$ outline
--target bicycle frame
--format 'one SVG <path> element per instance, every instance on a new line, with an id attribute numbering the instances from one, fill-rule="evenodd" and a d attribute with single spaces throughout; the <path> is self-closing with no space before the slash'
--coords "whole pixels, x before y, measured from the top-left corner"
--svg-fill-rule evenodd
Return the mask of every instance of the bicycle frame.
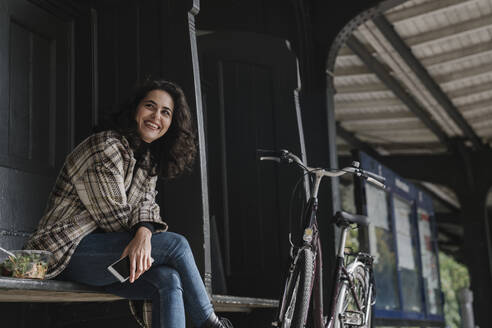
<path id="1" fill-rule="evenodd" d="M 312 290 L 313 300 L 313 306 L 314 328 L 332 327 L 333 315 L 335 312 L 336 298 L 340 290 L 340 283 L 342 274 L 348 277 L 344 264 L 344 253 L 348 228 L 347 226 L 342 229 L 338 247 L 333 282 L 333 288 L 329 307 L 330 311 L 326 317 L 329 320 L 325 320 L 323 309 L 322 266 L 322 251 L 319 232 L 317 228 L 318 194 L 319 188 L 323 175 L 319 174 L 314 175 L 315 180 L 312 186 L 311 196 L 308 202 L 309 209 L 305 212 L 309 217 L 309 221 L 305 219 L 305 222 L 309 222 L 305 230 L 310 229 L 317 232 L 313 237 L 313 240 L 309 243 L 315 253 L 315 264 L 314 277 Z"/>
<path id="2" fill-rule="evenodd" d="M 312 272 L 313 277 L 309 277 L 309 289 L 308 298 L 303 298 L 303 300 L 313 299 L 313 310 L 314 328 L 334 328 L 337 319 L 336 314 L 344 312 L 344 316 L 353 316 L 353 312 L 342 309 L 345 305 L 344 300 L 345 295 L 346 287 L 350 289 L 358 311 L 362 313 L 364 306 L 366 310 L 364 317 L 366 326 L 369 315 L 372 298 L 372 283 L 371 272 L 367 275 L 363 275 L 365 286 L 370 289 L 364 301 L 367 304 L 361 304 L 356 292 L 351 276 L 350 269 L 360 265 L 363 270 L 367 267 L 371 270 L 372 261 L 365 263 L 358 260 L 359 255 L 371 258 L 370 255 L 359 253 L 349 267 L 345 267 L 345 246 L 350 223 L 366 224 L 366 217 L 340 213 L 337 224 L 342 229 L 337 250 L 332 287 L 333 286 L 328 315 L 324 316 L 323 310 L 322 263 L 322 253 L 317 222 L 318 200 L 318 193 L 322 177 L 337 177 L 347 173 L 356 175 L 384 188 L 384 178 L 372 173 L 364 171 L 359 168 L 359 164 L 355 162 L 349 167 L 339 170 L 328 170 L 317 168 L 311 168 L 306 165 L 296 156 L 285 150 L 279 152 L 271 151 L 260 151 L 265 155 L 259 158 L 263 160 L 271 160 L 279 162 L 286 161 L 290 163 L 294 162 L 312 177 L 314 177 L 314 182 L 310 184 L 311 191 L 302 222 L 304 230 L 302 239 L 297 246 L 292 243 L 291 252 L 292 259 L 290 273 L 285 285 L 280 306 L 278 323 L 282 323 L 284 312 L 292 306 L 286 307 L 287 298 L 291 298 L 287 293 L 293 282 L 293 273 L 300 254 L 309 248 L 314 255 L 314 266 Z M 301 324 L 306 322 L 307 311 L 303 310 L 301 314 L 306 317 L 297 317 Z M 291 323 L 286 318 L 287 326 Z M 345 323 L 341 322 L 342 328 Z"/>
<path id="3" fill-rule="evenodd" d="M 337 249 L 335 268 L 332 285 L 333 287 L 331 295 L 329 307 L 330 311 L 325 317 L 323 311 L 322 264 L 322 251 L 319 232 L 317 228 L 317 220 L 318 202 L 317 195 L 322 175 L 316 175 L 312 190 L 311 196 L 308 202 L 308 209 L 306 212 L 306 217 L 303 222 L 309 222 L 304 230 L 313 230 L 312 240 L 306 240 L 306 231 L 302 240 L 313 249 L 316 257 L 312 290 L 314 328 L 329 328 L 334 327 L 335 314 L 342 311 L 336 308 L 338 295 L 343 295 L 346 288 L 350 289 L 357 303 L 357 308 L 361 311 L 363 307 L 355 293 L 354 286 L 350 278 L 345 262 L 345 248 L 348 231 L 351 227 L 348 225 L 341 227 L 341 231 L 339 243 Z M 366 307 L 365 319 L 367 319 L 370 307 Z M 359 263 L 357 259 L 350 265 L 356 265 Z M 369 293 L 369 300 L 373 296 Z"/>

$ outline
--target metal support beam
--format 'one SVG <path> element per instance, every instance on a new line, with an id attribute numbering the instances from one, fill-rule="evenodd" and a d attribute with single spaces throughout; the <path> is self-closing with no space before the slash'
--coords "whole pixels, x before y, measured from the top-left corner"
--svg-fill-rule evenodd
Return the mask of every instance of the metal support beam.
<path id="1" fill-rule="evenodd" d="M 447 213 L 437 212 L 439 213 L 435 213 L 436 220 L 438 224 L 442 223 L 443 224 L 449 224 L 458 225 L 461 229 L 462 223 L 461 214 L 459 213 L 452 213 L 454 212 Z"/>
<path id="2" fill-rule="evenodd" d="M 376 60 L 360 41 L 353 36 L 352 36 L 347 40 L 347 44 L 352 51 L 358 55 L 361 60 L 365 63 L 368 68 L 372 70 L 385 85 L 410 109 L 438 138 L 442 143 L 448 146 L 448 137 L 438 124 L 435 123 L 427 111 L 424 110 L 420 105 L 410 94 L 406 92 L 404 88 L 399 81 L 394 78 L 386 68 L 380 62 Z"/>
<path id="3" fill-rule="evenodd" d="M 337 135 L 343 139 L 349 144 L 355 148 L 363 151 L 374 158 L 378 159 L 381 157 L 379 153 L 375 150 L 368 144 L 356 137 L 354 133 L 347 130 L 341 126 L 340 122 L 336 122 L 336 129 Z"/>
<path id="4" fill-rule="evenodd" d="M 463 132 L 466 137 L 470 139 L 476 149 L 481 149 L 483 145 L 480 139 L 473 129 L 463 117 L 459 111 L 454 105 L 438 84 L 433 79 L 425 68 L 413 54 L 411 50 L 400 37 L 391 24 L 382 14 L 372 19 L 374 23 L 387 40 L 418 78 L 436 100 Z"/>
<path id="5" fill-rule="evenodd" d="M 406 179 L 425 181 L 450 187 L 454 187 L 454 180 L 459 171 L 459 163 L 455 155 L 447 153 L 449 154 L 431 155 L 399 155 L 383 156 L 381 162 L 393 170 Z"/>

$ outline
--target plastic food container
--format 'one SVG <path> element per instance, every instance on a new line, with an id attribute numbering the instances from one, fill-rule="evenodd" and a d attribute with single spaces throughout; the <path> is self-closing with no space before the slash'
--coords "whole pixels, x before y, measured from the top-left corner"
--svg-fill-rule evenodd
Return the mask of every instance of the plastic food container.
<path id="1" fill-rule="evenodd" d="M 44 279 L 48 266 L 53 260 L 53 256 L 51 252 L 38 250 L 12 250 L 11 253 L 15 254 L 15 258 L 3 253 L 0 254 L 0 272 L 2 276 L 5 276 L 19 278 Z"/>

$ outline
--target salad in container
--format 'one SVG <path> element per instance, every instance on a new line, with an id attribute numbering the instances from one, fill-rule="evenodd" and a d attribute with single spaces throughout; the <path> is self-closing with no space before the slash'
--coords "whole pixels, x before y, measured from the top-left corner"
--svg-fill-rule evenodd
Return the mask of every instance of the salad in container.
<path id="1" fill-rule="evenodd" d="M 0 274 L 3 276 L 18 278 L 39 279 L 44 279 L 49 265 L 53 259 L 53 255 L 51 252 L 40 250 L 11 250 L 10 254 L 0 253 Z"/>

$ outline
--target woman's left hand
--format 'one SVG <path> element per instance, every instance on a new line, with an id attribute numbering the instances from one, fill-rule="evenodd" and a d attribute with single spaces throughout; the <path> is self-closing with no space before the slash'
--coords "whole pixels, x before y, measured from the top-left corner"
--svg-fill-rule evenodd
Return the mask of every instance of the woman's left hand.
<path id="1" fill-rule="evenodd" d="M 137 279 L 146 271 L 150 268 L 152 264 L 151 251 L 151 242 L 152 232 L 145 227 L 139 227 L 134 237 L 123 251 L 121 258 L 123 258 L 128 255 L 130 262 L 130 275 L 129 280 L 131 284 Z"/>

